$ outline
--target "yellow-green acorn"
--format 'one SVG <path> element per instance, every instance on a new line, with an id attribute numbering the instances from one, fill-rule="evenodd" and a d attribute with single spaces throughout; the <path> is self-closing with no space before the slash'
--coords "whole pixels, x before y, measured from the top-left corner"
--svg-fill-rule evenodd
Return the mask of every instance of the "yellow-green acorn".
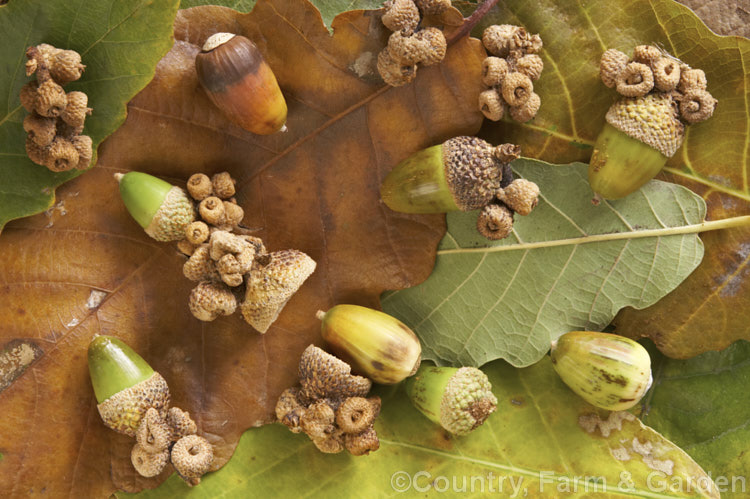
<path id="1" fill-rule="evenodd" d="M 670 95 L 663 93 L 652 93 L 644 96 L 629 98 L 623 98 L 611 106 L 606 116 L 606 123 L 598 137 L 592 155 L 588 172 L 590 184 L 594 192 L 607 199 L 616 199 L 624 197 L 638 189 L 654 177 L 681 145 L 685 132 L 685 127 L 679 119 L 677 110 Z"/>
<path id="2" fill-rule="evenodd" d="M 386 177 L 381 187 L 381 196 L 386 205 L 394 211 L 409 213 L 443 213 L 451 211 L 468 211 L 481 208 L 490 203 L 500 188 L 503 175 L 503 167 L 520 155 L 520 148 L 512 144 L 505 144 L 495 147 L 483 140 L 475 137 L 459 136 L 448 140 L 442 144 L 430 147 L 414 154 L 397 165 Z"/>
<path id="3" fill-rule="evenodd" d="M 652 383 L 650 356 L 644 347 L 631 339 L 612 334 L 587 331 L 576 331 L 565 334 L 552 343 L 551 360 L 554 368 L 564 383 L 590 404 L 600 408 L 616 411 L 626 410 L 639 402 Z"/>
<path id="4" fill-rule="evenodd" d="M 335 355 L 351 365 L 354 369 L 377 383 L 386 384 L 395 384 L 415 373 L 419 366 L 421 357 L 421 344 L 411 329 L 392 316 L 370 308 L 354 305 L 338 305 L 325 312 L 319 310 L 316 317 L 322 321 L 322 337 L 327 341 Z"/>
<path id="5" fill-rule="evenodd" d="M 446 367 L 422 366 L 415 375 L 406 381 L 407 394 L 416 408 L 430 420 L 456 435 L 465 435 L 481 425 L 497 408 L 497 399 L 492 392 L 492 388 L 488 378 L 481 370 L 471 367 L 454 368 Z"/>
<path id="6" fill-rule="evenodd" d="M 217 33 L 208 38 L 201 51 L 196 57 L 195 64 L 198 79 L 210 99 L 225 115 L 231 121 L 252 133 L 264 135 L 271 134 L 283 129 L 287 118 L 287 106 L 274 74 L 256 46 L 247 38 L 229 33 Z"/>
<path id="7" fill-rule="evenodd" d="M 130 214 L 145 230 L 148 235 L 158 241 L 169 241 L 184 239 L 186 227 L 195 220 L 195 210 L 192 202 L 184 190 L 156 177 L 140 172 L 131 172 L 124 174 L 114 174 L 118 181 L 120 193 L 124 203 Z"/>
<path id="8" fill-rule="evenodd" d="M 90 375 L 98 405 L 98 410 L 106 426 L 121 433 L 134 436 L 147 410 L 152 407 L 157 410 L 162 418 L 166 417 L 170 400 L 170 393 L 166 382 L 162 376 L 151 368 L 148 363 L 127 345 L 117 338 L 106 336 L 95 336 L 90 343 L 88 349 L 88 360 Z"/>

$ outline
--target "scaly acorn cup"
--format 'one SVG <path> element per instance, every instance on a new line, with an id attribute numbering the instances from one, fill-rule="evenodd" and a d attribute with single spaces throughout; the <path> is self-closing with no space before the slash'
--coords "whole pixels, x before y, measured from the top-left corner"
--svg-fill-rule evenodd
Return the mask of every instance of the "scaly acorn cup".
<path id="1" fill-rule="evenodd" d="M 394 211 L 409 213 L 443 213 L 451 211 L 468 211 L 481 208 L 490 203 L 501 186 L 503 166 L 520 156 L 520 147 L 510 144 L 505 144 L 495 147 L 483 140 L 475 137 L 462 136 L 447 140 L 443 144 L 430 147 L 414 154 L 400 163 L 386 176 L 381 187 L 381 196 L 386 205 Z"/>
<path id="2" fill-rule="evenodd" d="M 225 115 L 231 121 L 246 130 L 259 135 L 268 135 L 283 129 L 287 118 L 287 106 L 274 74 L 255 45 L 245 37 L 228 33 L 217 33 L 208 38 L 201 51 L 196 57 L 195 63 L 198 79 L 210 99 Z"/>
<path id="3" fill-rule="evenodd" d="M 668 94 L 654 93 L 640 97 L 623 98 L 611 106 L 606 116 L 607 122 L 598 137 L 592 155 L 588 172 L 591 188 L 602 197 L 608 199 L 618 199 L 624 197 L 637 190 L 654 177 L 681 145 L 685 132 L 685 127 L 680 120 L 672 99 Z"/>
<path id="4" fill-rule="evenodd" d="M 151 368 L 146 361 L 121 340 L 107 336 L 95 336 L 90 343 L 88 349 L 88 360 L 90 376 L 98 404 L 97 408 L 106 426 L 116 431 L 134 437 L 142 419 L 148 409 L 154 407 L 162 418 L 166 417 L 170 399 L 170 393 L 166 382 L 162 376 Z"/>
<path id="5" fill-rule="evenodd" d="M 144 229 L 149 236 L 158 241 L 167 241 L 180 240 L 185 237 L 185 228 L 196 219 L 193 204 L 183 189 L 172 185 L 160 179 L 141 172 L 130 172 L 125 174 L 115 174 L 123 201 L 130 214 Z"/>
<path id="6" fill-rule="evenodd" d="M 645 348 L 631 339 L 612 334 L 586 331 L 576 331 L 565 334 L 552 343 L 551 358 L 554 368 L 564 383 L 587 402 L 597 407 L 614 411 L 626 410 L 638 403 L 650 386 L 652 381 L 650 357 Z"/>
<path id="7" fill-rule="evenodd" d="M 322 336 L 337 356 L 351 365 L 354 369 L 378 384 L 395 384 L 415 373 L 419 366 L 421 358 L 421 345 L 415 334 L 404 324 L 390 315 L 370 308 L 354 305 L 337 305 L 326 312 L 318 311 L 316 316 L 322 323 Z"/>
<path id="8" fill-rule="evenodd" d="M 497 399 L 492 392 L 489 380 L 481 370 L 471 367 L 454 368 L 446 367 L 422 366 L 415 375 L 406 381 L 406 391 L 414 406 L 428 418 L 451 433 L 458 435 L 465 435 L 481 425 L 497 408 Z"/>

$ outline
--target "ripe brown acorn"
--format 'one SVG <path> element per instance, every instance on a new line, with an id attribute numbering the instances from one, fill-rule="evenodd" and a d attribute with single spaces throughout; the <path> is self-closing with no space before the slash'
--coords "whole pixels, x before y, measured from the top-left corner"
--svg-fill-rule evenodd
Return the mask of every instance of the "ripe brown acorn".
<path id="1" fill-rule="evenodd" d="M 211 100 L 225 115 L 231 121 L 244 129 L 256 134 L 265 135 L 274 133 L 284 128 L 287 116 L 287 106 L 274 74 L 253 42 L 242 36 L 229 33 L 215 33 L 206 41 L 195 62 L 198 79 Z"/>

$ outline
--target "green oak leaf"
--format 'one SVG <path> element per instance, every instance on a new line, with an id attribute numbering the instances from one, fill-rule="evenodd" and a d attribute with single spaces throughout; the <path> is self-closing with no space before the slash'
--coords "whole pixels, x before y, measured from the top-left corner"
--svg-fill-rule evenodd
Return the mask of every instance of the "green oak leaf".
<path id="1" fill-rule="evenodd" d="M 328 27 L 330 27 L 335 17 L 340 13 L 352 10 L 367 9 L 378 9 L 382 7 L 383 0 L 311 0 L 311 3 L 317 7 L 321 14 L 324 24 Z M 180 8 L 187 8 L 204 5 L 217 5 L 231 8 L 240 12 L 247 12 L 251 11 L 257 0 L 182 0 L 180 4 Z"/>
<path id="2" fill-rule="evenodd" d="M 673 360 L 652 351 L 654 384 L 643 403 L 641 419 L 682 448 L 711 474 L 723 497 L 747 497 L 750 487 L 750 453 L 746 452 L 750 444 L 750 416 L 748 412 L 750 397 L 747 387 L 750 382 L 750 342 L 738 341 L 723 351 L 706 353 L 689 360 Z"/>
<path id="3" fill-rule="evenodd" d="M 571 330 L 602 330 L 623 306 L 641 308 L 651 305 L 677 286 L 702 260 L 703 246 L 697 234 L 674 234 L 675 229 L 700 226 L 705 214 L 705 205 L 702 199 L 683 187 L 654 180 L 634 195 L 618 201 L 602 201 L 598 207 L 592 203 L 593 194 L 587 183 L 587 165 L 556 166 L 538 161 L 521 159 L 513 163 L 516 172 L 539 185 L 541 192 L 539 205 L 526 218 L 516 215 L 513 233 L 504 240 L 489 243 L 475 230 L 476 213 L 451 213 L 448 217 L 448 232 L 440 244 L 435 269 L 429 278 L 418 286 L 385 295 L 381 303 L 385 311 L 399 318 L 415 330 L 423 344 L 423 357 L 441 364 L 460 365 L 480 365 L 502 357 L 515 366 L 526 366 L 538 361 L 549 349 L 550 341 Z"/>
<path id="4" fill-rule="evenodd" d="M 24 75 L 25 51 L 28 46 L 46 43 L 62 48 L 78 51 L 87 67 L 82 78 L 65 86 L 66 91 L 78 90 L 87 93 L 93 113 L 86 121 L 84 133 L 92 137 L 94 149 L 125 120 L 127 102 L 151 80 L 157 63 L 172 45 L 172 26 L 179 2 L 175 0 L 156 1 L 150 0 L 110 0 L 73 4 L 65 0 L 14 0 L 0 8 L 0 29 L 3 39 L 0 49 L 0 68 L 5 76 L 0 81 L 0 230 L 10 220 L 38 213 L 51 207 L 54 202 L 54 188 L 79 175 L 81 171 L 54 173 L 28 159 L 25 152 L 25 133 L 21 124 L 26 114 L 19 101 L 19 90 L 30 79 Z"/>
<path id="5" fill-rule="evenodd" d="M 630 414 L 601 412 L 584 402 L 563 384 L 547 359 L 531 367 L 518 370 L 499 360 L 485 367 L 498 400 L 498 410 L 480 427 L 465 438 L 452 436 L 430 422 L 413 408 L 401 387 L 378 387 L 378 394 L 383 398 L 383 409 L 375 425 L 381 443 L 379 450 L 365 457 L 353 457 L 347 454 L 329 455 L 320 453 L 304 434 L 293 434 L 280 424 L 246 431 L 233 457 L 225 467 L 204 477 L 200 485 L 190 489 L 175 474 L 157 489 L 140 493 L 141 498 L 182 497 L 245 497 L 249 492 L 258 497 L 415 497 L 430 492 L 444 492 L 450 498 L 466 493 L 504 497 L 626 497 L 718 497 L 710 479 L 683 451 Z"/>

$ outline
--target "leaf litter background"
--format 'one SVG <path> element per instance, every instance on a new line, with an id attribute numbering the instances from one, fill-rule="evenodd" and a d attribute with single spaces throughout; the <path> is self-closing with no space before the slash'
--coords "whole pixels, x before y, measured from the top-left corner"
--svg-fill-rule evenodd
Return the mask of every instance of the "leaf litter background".
<path id="1" fill-rule="evenodd" d="M 164 275 L 159 278 L 163 280 L 159 285 L 159 291 L 158 295 L 162 302 L 169 304 L 176 310 L 179 306 L 184 306 L 184 300 L 187 294 L 187 284 L 181 278 L 179 275 L 179 271 L 173 271 L 171 272 L 163 272 Z M 127 309 L 129 308 L 129 304 L 125 304 L 122 309 L 122 317 L 117 318 L 113 317 L 111 318 L 116 320 L 107 321 L 100 318 L 105 315 L 104 311 L 107 305 L 114 305 L 116 301 L 114 295 L 119 293 L 114 293 L 111 297 L 107 298 L 101 308 L 97 318 L 101 324 L 103 324 L 107 327 L 122 329 L 120 326 L 127 323 L 124 320 L 124 315 L 128 314 Z M 165 157 L 167 165 L 163 171 L 158 173 L 169 176 L 173 176 L 174 180 L 177 181 L 180 179 L 184 179 L 192 170 L 187 173 L 180 171 L 181 166 L 176 163 L 172 163 L 170 167 L 170 161 L 174 161 L 174 158 L 182 158 L 185 156 L 180 156 L 177 151 L 174 157 Z M 96 433 L 95 429 L 92 427 L 99 423 L 91 417 L 96 417 L 95 410 L 93 403 L 93 397 L 90 397 L 88 393 L 82 392 L 81 393 L 82 398 L 87 399 L 83 401 L 83 405 L 88 411 L 88 418 L 89 420 L 87 424 L 90 430 L 94 430 L 93 433 Z M 180 328 L 173 326 L 174 322 L 170 319 L 164 319 L 160 314 L 159 318 L 155 317 L 151 317 L 151 319 L 162 323 L 157 325 L 157 327 L 153 327 L 152 330 L 154 330 L 159 327 L 161 334 L 164 334 L 162 330 L 177 330 Z M 141 244 L 145 241 L 150 244 L 141 233 L 137 230 L 131 227 L 130 234 L 126 237 L 130 237 L 134 239 L 134 246 Z M 103 174 L 95 181 L 93 179 L 94 172 L 98 173 L 96 169 L 90 175 L 92 178 L 90 182 L 92 187 L 94 184 L 101 185 L 105 185 L 108 180 L 109 172 Z M 111 220 L 108 220 L 108 217 L 103 213 L 99 213 L 95 214 L 88 215 L 97 220 L 102 226 L 106 226 L 107 224 L 111 224 Z M 81 228 L 88 224 L 75 222 L 69 219 L 73 217 L 64 217 L 56 221 L 59 222 L 64 222 L 63 225 L 73 223 L 75 224 L 73 231 L 81 230 Z M 108 435 L 104 433 L 95 435 L 87 434 L 87 439 L 93 441 L 106 441 L 112 438 L 112 435 Z M 187 398 L 184 394 L 190 392 L 186 387 L 184 390 L 178 387 L 178 393 L 175 396 L 179 404 L 180 403 Z M 126 227 L 128 223 L 132 223 L 127 217 L 124 213 L 124 210 L 121 210 L 120 214 L 120 218 L 118 220 L 118 225 L 121 225 L 122 227 Z M 206 334 L 202 332 L 201 335 L 201 340 L 207 343 L 205 344 L 213 345 L 216 340 L 216 336 L 214 335 L 210 336 L 210 340 Z M 76 463 L 81 463 L 86 463 L 80 467 L 78 464 L 75 465 L 76 471 L 81 467 L 85 467 L 90 466 L 93 461 L 87 460 L 82 456 L 76 460 Z M 133 319 L 139 319 L 141 323 L 139 327 L 144 328 L 143 324 L 145 323 L 147 328 L 149 329 L 148 320 L 143 320 L 148 318 L 146 313 L 141 313 L 139 317 Z M 155 293 L 155 285 L 150 281 L 154 279 L 152 278 L 148 280 L 143 279 L 140 283 L 141 286 L 147 286 L 153 289 L 150 291 Z M 152 255 L 154 251 L 164 253 L 167 251 L 163 246 L 150 245 L 152 246 L 148 248 Z M 164 297 L 171 297 L 175 295 L 175 290 L 180 288 L 181 285 L 184 288 L 183 295 L 180 299 L 166 298 Z M 166 266 L 168 270 L 169 269 L 175 268 L 179 269 L 179 263 L 174 263 L 176 258 L 175 255 L 170 254 L 169 257 L 171 259 L 172 263 Z M 195 359 L 191 356 L 185 355 L 180 358 L 180 354 L 173 354 L 173 357 L 178 358 L 184 361 L 191 362 Z M 84 295 L 86 295 L 86 298 L 91 298 L 87 288 L 85 293 L 80 293 L 80 299 L 76 297 L 78 303 L 85 303 Z M 47 222 L 47 220 L 40 217 L 36 217 L 38 218 L 32 222 L 36 222 L 36 228 L 41 228 L 44 224 L 42 222 Z M 114 448 L 113 455 L 115 455 L 119 450 L 125 456 L 128 449 L 124 448 L 118 448 L 116 444 L 112 447 Z M 54 304 L 50 305 L 48 302 L 49 310 L 46 311 L 51 313 L 47 315 L 52 316 L 52 311 L 56 311 L 53 313 L 56 315 L 59 309 L 54 306 Z M 231 356 L 231 353 L 226 352 L 237 352 L 236 344 L 231 346 L 234 348 L 227 348 L 223 354 Z M 164 82 L 165 85 L 177 85 L 177 82 L 173 79 L 166 78 Z M 148 303 L 148 301 L 144 300 L 142 296 L 137 297 L 131 296 L 132 301 L 134 302 L 137 300 L 143 303 Z M 185 366 L 180 366 L 181 362 L 175 362 L 171 369 L 179 371 L 181 367 Z M 29 376 L 25 376 L 10 389 L 17 389 L 19 385 L 21 385 L 25 378 L 31 377 Z M 429 140 L 425 140 L 425 144 L 419 145 L 415 145 L 409 146 L 409 149 L 417 149 L 430 142 Z M 375 50 L 377 50 L 381 47 L 385 40 L 385 35 L 384 37 L 381 32 L 381 37 L 380 41 Z M 23 222 L 11 226 L 17 230 L 21 230 L 24 226 Z M 84 346 L 84 348 L 90 334 L 84 333 L 83 332 L 83 336 L 86 336 L 84 340 L 79 343 Z M 104 279 L 111 274 L 102 269 L 100 278 Z M 70 337 L 75 337 L 77 332 L 81 329 L 77 329 L 74 334 L 70 334 L 65 338 L 68 342 L 73 339 Z M 87 380 L 79 376 L 80 377 L 76 378 L 78 383 L 81 384 L 87 383 Z M 438 137 L 436 136 L 431 138 L 432 142 L 437 142 L 441 140 L 446 137 Z M 34 382 L 37 383 L 37 376 L 36 372 L 33 367 L 32 369 L 28 374 L 34 374 L 35 378 Z M 144 158 L 143 163 L 147 165 L 152 162 L 152 158 Z M 136 346 L 141 346 L 150 338 L 141 338 L 140 344 L 136 344 Z M 173 103 L 166 102 L 165 106 L 172 109 L 176 108 Z M 85 442 L 85 445 L 81 447 L 87 451 L 92 442 Z M 392 161 L 388 167 L 389 167 L 400 159 L 388 158 Z M 128 466 L 122 466 L 122 462 L 120 462 L 120 471 L 124 471 Z M 137 487 L 141 485 L 140 483 L 131 482 L 132 487 Z M 68 295 L 64 298 L 60 300 L 64 302 L 71 299 Z M 169 369 L 166 369 L 167 372 L 164 374 L 171 380 Z M 128 150 L 129 155 L 133 153 L 139 151 L 134 151 L 132 148 Z M 6 455 L 4 464 L 7 465 L 9 455 Z M 362 65 L 354 65 L 353 67 L 356 71 L 356 68 L 362 68 Z M 121 249 L 115 252 L 111 248 L 109 249 L 112 254 L 118 253 Z M 202 426 L 206 429 L 206 421 L 201 421 Z M 116 203 L 113 203 L 112 210 L 117 210 Z M 455 131 L 447 134 L 446 136 L 449 136 L 453 134 L 460 133 Z M 154 355 L 155 359 L 157 357 L 162 358 L 164 355 Z M 418 81 L 421 81 L 424 77 L 424 71 L 423 73 Z M 145 114 L 149 111 L 146 109 L 142 109 L 143 113 Z M 160 366 L 150 358 L 157 368 Z M 99 473 L 101 478 L 104 474 L 100 469 Z M 217 333 L 211 328 L 206 328 L 211 330 L 210 333 Z M 79 260 L 78 264 L 82 266 L 85 264 Z M 244 337 L 247 341 L 251 342 L 254 340 Z M 215 116 L 213 117 L 220 122 L 223 121 Z M 62 227 L 58 222 L 54 227 Z M 183 344 L 180 348 L 190 346 L 189 344 L 187 345 Z M 75 366 L 75 361 L 71 361 L 71 366 Z M 115 479 L 118 479 L 117 472 L 117 468 L 115 474 Z M 77 361 L 78 363 L 82 362 L 82 359 L 78 358 Z M 379 25 L 375 24 L 376 29 L 380 29 Z M 147 344 L 146 348 L 146 352 L 150 351 Z M 200 386 L 200 383 L 195 383 L 194 386 Z M 125 446 L 127 447 L 130 442 L 125 442 Z M 224 122 L 219 126 L 227 126 Z M 114 189 L 110 197 L 114 197 Z M 307 249 L 298 244 L 297 245 L 298 247 L 302 247 L 302 249 Z M 301 298 L 298 299 L 301 303 L 304 299 L 300 297 Z M 222 167 L 217 167 L 216 171 L 220 170 Z M 184 392 L 181 395 L 179 392 L 180 389 Z M 76 194 L 74 193 L 78 191 L 71 191 L 71 194 Z M 10 391 L 10 390 L 4 393 L 6 396 Z M 296 307 L 295 303 L 293 301 L 292 306 Z M 180 312 L 175 315 L 180 315 L 184 312 Z M 165 361 L 164 364 L 169 364 L 169 361 Z M 187 406 L 188 409 L 193 409 L 191 406 Z M 27 223 L 33 225 L 31 220 Z M 182 403 L 183 407 L 187 405 L 186 403 Z M 473 91 L 478 92 L 478 89 L 473 89 Z M 152 335 L 151 340 L 153 340 L 155 335 Z M 211 398 L 210 393 L 206 398 Z M 120 447 L 123 447 L 122 442 L 120 442 Z M 389 91 L 388 95 L 389 95 L 394 91 Z M 164 128 L 168 128 L 172 125 L 168 125 Z M 210 166 L 204 166 L 204 168 L 210 168 Z M 152 171 L 158 171 L 155 167 Z M 37 259 L 41 255 L 35 255 Z M 57 386 L 65 386 L 67 385 L 61 384 Z M 76 441 L 76 445 L 80 443 L 80 441 Z M 172 380 L 173 389 L 175 384 Z M 69 214 L 72 214 L 73 212 L 69 210 Z M 67 306 L 70 308 L 70 304 L 68 302 Z M 134 323 L 139 321 L 133 320 L 132 322 Z M 263 226 L 261 223 L 256 226 Z M 29 470 L 33 474 L 34 470 Z M 80 470 L 75 472 L 80 474 Z M 67 486 L 71 486 L 69 481 Z M 56 216 L 53 212 L 52 217 Z M 279 236 L 280 241 L 283 237 Z M 233 424 L 231 421 L 227 424 Z M 269 40 L 273 39 L 273 37 L 270 37 Z M 7 237 L 8 233 L 3 236 Z M 122 257 L 118 254 L 115 256 Z M 153 257 L 157 260 L 160 258 Z M 116 287 L 110 288 L 115 290 Z M 189 381 L 184 384 L 188 385 Z M 102 152 L 106 151 L 106 147 Z M 83 183 L 82 179 L 79 183 Z M 107 236 L 99 236 L 105 238 Z M 137 260 L 137 258 L 133 258 L 133 260 Z M 137 341 L 134 337 L 133 341 Z M 139 349 L 143 352 L 143 348 Z M 380 171 L 381 175 L 385 172 L 381 172 Z M 142 287 L 142 292 L 145 288 Z M 469 131 L 463 133 L 469 133 L 470 129 Z M 367 76 L 365 73 L 365 79 Z M 282 83 L 282 87 L 285 85 Z M 541 108 L 545 110 L 545 107 Z M 239 132 L 236 129 L 235 132 Z M 113 142 L 116 143 L 113 138 Z M 60 212 L 56 213 L 60 215 Z M 2 242 L 0 239 L 0 245 Z M 295 352 L 295 356 L 296 354 L 299 352 Z M 72 442 L 75 439 L 71 439 Z M 56 464 L 60 464 L 57 461 Z M 303 342 L 299 343 L 302 345 Z M 549 71 L 549 68 L 546 70 Z M 544 104 L 547 106 L 547 103 Z M 184 165 L 181 167 L 184 168 Z M 171 248 L 168 250 L 171 251 Z M 226 362 L 226 359 L 223 360 Z M 272 66 L 274 65 L 272 62 Z M 142 169 L 146 169 L 145 167 Z M 136 293 L 132 293 L 135 295 Z M 241 355 L 237 355 L 238 357 Z M 80 372 L 77 374 L 81 374 Z M 115 439 L 117 438 L 115 435 Z M 50 465 L 52 461 L 49 463 Z M 75 480 L 73 483 L 75 484 Z"/>
<path id="2" fill-rule="evenodd" d="M 479 128 L 482 116 L 472 107 L 480 90 L 481 49 L 478 40 L 464 40 L 453 46 L 444 64 L 423 71 L 416 85 L 391 91 L 372 75 L 374 56 L 388 37 L 376 14 L 354 11 L 334 21 L 336 36 L 330 37 L 315 7 L 305 1 L 268 1 L 260 2 L 249 16 L 215 6 L 179 12 L 175 27 L 176 44 L 159 65 L 153 82 L 130 103 L 127 123 L 101 148 L 98 166 L 57 193 L 63 210 L 11 223 L 0 238 L 2 321 L 2 342 L 20 338 L 32 349 L 43 352 L 27 372 L 1 393 L 0 408 L 5 423 L 18 431 L 3 433 L 0 489 L 15 495 L 44 492 L 53 495 L 99 495 L 157 485 L 165 476 L 149 480 L 135 476 L 129 457 L 132 441 L 101 426 L 87 373 L 86 347 L 93 334 L 115 334 L 136 349 L 169 381 L 175 405 L 191 412 L 217 451 L 216 468 L 228 460 L 243 430 L 270 421 L 277 395 L 296 378 L 296 363 L 303 348 L 320 337 L 314 312 L 344 301 L 376 306 L 381 291 L 413 285 L 428 277 L 444 224 L 440 216 L 418 218 L 391 213 L 378 202 L 378 185 L 391 166 L 414 150 Z M 178 183 L 197 171 L 212 173 L 228 169 L 238 180 L 238 200 L 246 210 L 245 225 L 256 229 L 269 249 L 299 248 L 319 262 L 315 272 L 269 332 L 261 337 L 237 315 L 203 325 L 188 313 L 187 300 L 192 284 L 180 274 L 184 259 L 171 245 L 152 242 L 127 214 L 119 199 L 113 173 L 134 169 L 156 174 Z M 211 105 L 195 81 L 193 59 L 202 41 L 217 30 L 241 33 L 256 41 L 279 79 L 290 107 L 289 132 L 259 138 L 229 125 Z"/>

